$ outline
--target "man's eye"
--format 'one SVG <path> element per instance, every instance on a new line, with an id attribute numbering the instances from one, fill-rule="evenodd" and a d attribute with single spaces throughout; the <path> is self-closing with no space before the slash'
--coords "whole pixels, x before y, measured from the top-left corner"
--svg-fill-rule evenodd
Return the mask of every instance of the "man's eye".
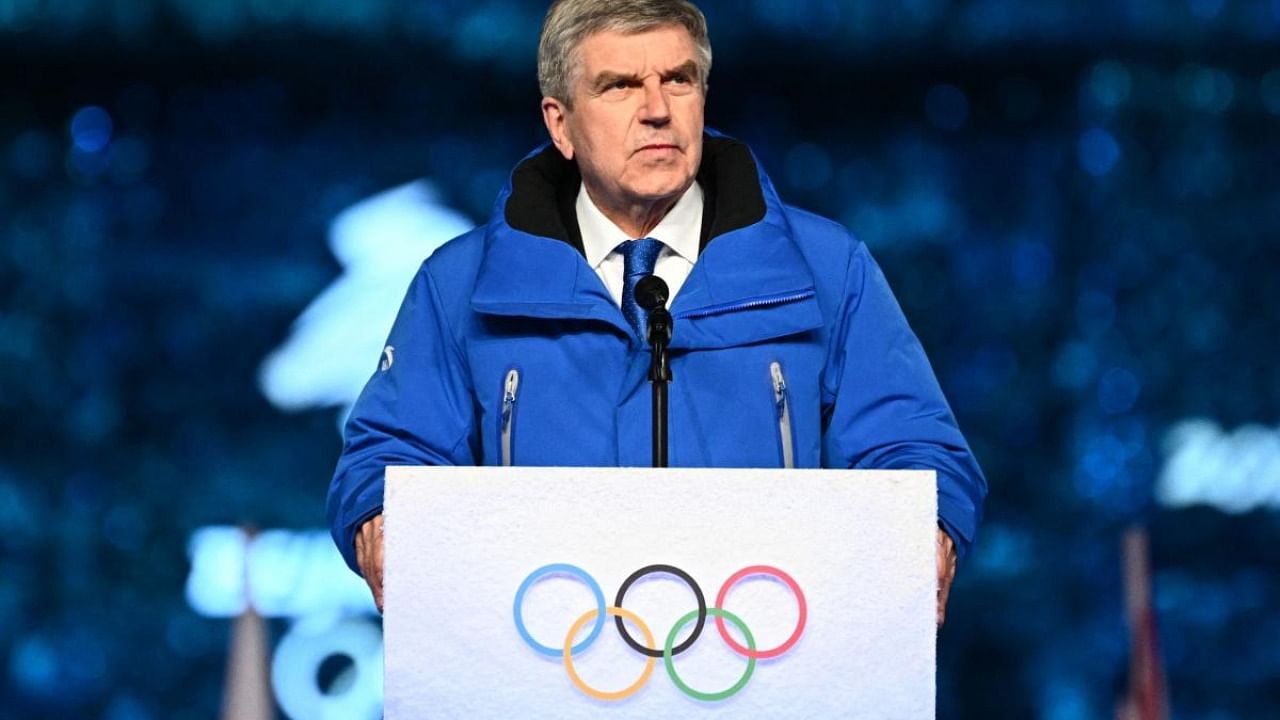
<path id="1" fill-rule="evenodd" d="M 607 87 L 607 89 L 614 90 L 623 90 L 628 89 L 629 85 L 628 81 L 620 79 L 612 82 Z"/>
<path id="2" fill-rule="evenodd" d="M 682 73 L 678 73 L 673 75 L 669 79 L 669 81 L 674 83 L 681 84 L 687 84 L 689 80 L 688 76 Z"/>

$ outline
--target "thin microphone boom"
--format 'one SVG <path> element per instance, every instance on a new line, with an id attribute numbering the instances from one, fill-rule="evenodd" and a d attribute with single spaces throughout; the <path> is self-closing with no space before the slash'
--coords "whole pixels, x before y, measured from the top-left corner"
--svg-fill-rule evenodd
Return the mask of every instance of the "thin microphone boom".
<path id="1" fill-rule="evenodd" d="M 647 338 L 652 347 L 652 360 L 649 378 L 652 384 L 653 412 L 652 421 L 653 467 L 668 467 L 667 408 L 667 386 L 671 379 L 667 347 L 672 337 L 673 319 L 666 307 L 670 289 L 663 280 L 655 275 L 647 275 L 639 280 L 634 290 L 636 301 L 648 314 Z"/>

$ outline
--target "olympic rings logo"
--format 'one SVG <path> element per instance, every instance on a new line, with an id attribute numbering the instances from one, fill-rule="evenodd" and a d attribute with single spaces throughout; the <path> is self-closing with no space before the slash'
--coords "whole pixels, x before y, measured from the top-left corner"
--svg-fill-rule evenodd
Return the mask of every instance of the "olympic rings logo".
<path id="1" fill-rule="evenodd" d="M 560 656 L 573 686 L 596 700 L 617 701 L 630 697 L 644 686 L 652 674 L 657 658 L 663 658 L 666 671 L 674 684 L 687 695 L 699 700 L 712 702 L 727 699 L 743 689 L 754 672 L 756 660 L 778 657 L 793 648 L 803 633 L 807 618 L 807 603 L 801 588 L 791 576 L 777 568 L 764 565 L 753 565 L 740 570 L 727 579 L 718 592 L 714 607 L 707 607 L 701 588 L 688 573 L 671 565 L 657 564 L 644 567 L 631 574 L 620 586 L 612 606 L 606 606 L 603 592 L 594 578 L 581 568 L 570 564 L 556 563 L 541 567 L 529 574 L 520 585 L 514 600 L 514 617 L 516 628 L 523 640 L 536 652 L 551 657 Z M 778 646 L 763 650 L 757 649 L 753 634 L 739 617 L 723 608 L 730 589 L 743 579 L 754 575 L 772 576 L 786 584 L 795 597 L 799 610 L 797 624 L 788 638 Z M 570 627 L 562 647 L 556 648 L 541 644 L 531 636 L 523 621 L 522 605 L 527 592 L 538 581 L 552 574 L 567 574 L 575 577 L 587 585 L 595 597 L 596 607 L 583 614 Z M 596 640 L 604 627 L 606 615 L 614 617 L 616 629 L 626 644 L 648 658 L 640 677 L 632 684 L 618 691 L 602 691 L 587 685 L 578 674 L 573 664 L 573 654 L 582 652 Z M 711 692 L 700 691 L 689 686 L 676 672 L 674 657 L 689 649 L 702 633 L 707 615 L 714 617 L 717 631 L 726 644 L 737 653 L 748 659 L 746 670 L 738 681 L 727 689 Z M 668 573 L 681 579 L 692 588 L 698 607 L 678 619 L 668 633 L 661 649 L 657 649 L 653 632 L 638 615 L 622 607 L 626 592 L 640 578 L 655 573 Z M 746 641 L 745 647 L 731 636 L 725 624 L 726 620 L 738 627 Z M 642 645 L 625 628 L 624 618 L 634 624 L 645 638 Z M 691 622 L 695 624 L 688 638 L 676 646 L 675 641 L 680 631 Z M 573 640 L 586 624 L 595 621 L 587 637 L 575 645 Z"/>

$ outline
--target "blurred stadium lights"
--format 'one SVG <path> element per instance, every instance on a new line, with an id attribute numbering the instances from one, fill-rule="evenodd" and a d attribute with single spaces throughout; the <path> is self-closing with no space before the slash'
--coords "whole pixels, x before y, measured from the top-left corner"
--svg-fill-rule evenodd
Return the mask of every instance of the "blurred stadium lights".
<path id="1" fill-rule="evenodd" d="M 1080 5 L 1073 0 L 994 0 L 972 3 L 955 0 L 912 0 L 890 4 L 875 0 L 753 0 L 744 14 L 741 0 L 702 0 L 717 33 L 731 43 L 743 23 L 769 26 L 783 34 L 822 38 L 844 36 L 857 40 L 847 48 L 854 52 L 930 36 L 960 50 L 994 44 L 1073 44 L 1113 37 L 1117 30 L 1133 36 L 1164 37 L 1229 34 L 1262 42 L 1273 40 L 1280 25 L 1280 9 L 1270 0 L 1228 3 L 1224 0 L 1134 0 L 1126 3 L 1091 3 L 1092 24 L 1064 22 Z M 545 4 L 504 0 L 471 3 L 458 0 L 365 0 L 361 2 L 277 0 L 85 0 L 51 3 L 38 0 L 3 0 L 0 4 L 0 31 L 35 36 L 43 29 L 56 28 L 59 35 L 92 33 L 131 42 L 174 20 L 204 42 L 218 43 L 262 31 L 300 28 L 373 40 L 405 35 L 449 41 L 459 59 L 524 59 L 533 52 L 535 37 L 512 29 L 537 26 Z"/>
<path id="2" fill-rule="evenodd" d="M 1203 504 L 1234 514 L 1265 508 L 1280 509 L 1280 428 L 1249 424 L 1226 433 L 1217 422 L 1203 418 L 1183 420 L 1171 428 L 1164 437 L 1163 448 L 1166 459 L 1157 481 L 1156 496 L 1162 505 L 1172 508 Z"/>

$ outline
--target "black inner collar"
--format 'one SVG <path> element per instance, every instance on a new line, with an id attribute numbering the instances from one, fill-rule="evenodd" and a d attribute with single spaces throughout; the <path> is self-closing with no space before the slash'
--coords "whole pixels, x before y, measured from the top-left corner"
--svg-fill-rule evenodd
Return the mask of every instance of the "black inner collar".
<path id="1" fill-rule="evenodd" d="M 576 198 L 582 178 L 575 162 L 566 160 L 552 144 L 543 151 L 520 164 L 512 175 L 513 190 L 505 206 L 505 221 L 514 229 L 567 242 L 583 254 L 584 249 L 575 209 Z M 704 136 L 703 156 L 697 179 L 704 191 L 704 206 L 700 240 L 700 252 L 713 239 L 728 232 L 759 222 L 764 217 L 766 209 L 756 164 L 745 144 L 730 138 Z"/>

